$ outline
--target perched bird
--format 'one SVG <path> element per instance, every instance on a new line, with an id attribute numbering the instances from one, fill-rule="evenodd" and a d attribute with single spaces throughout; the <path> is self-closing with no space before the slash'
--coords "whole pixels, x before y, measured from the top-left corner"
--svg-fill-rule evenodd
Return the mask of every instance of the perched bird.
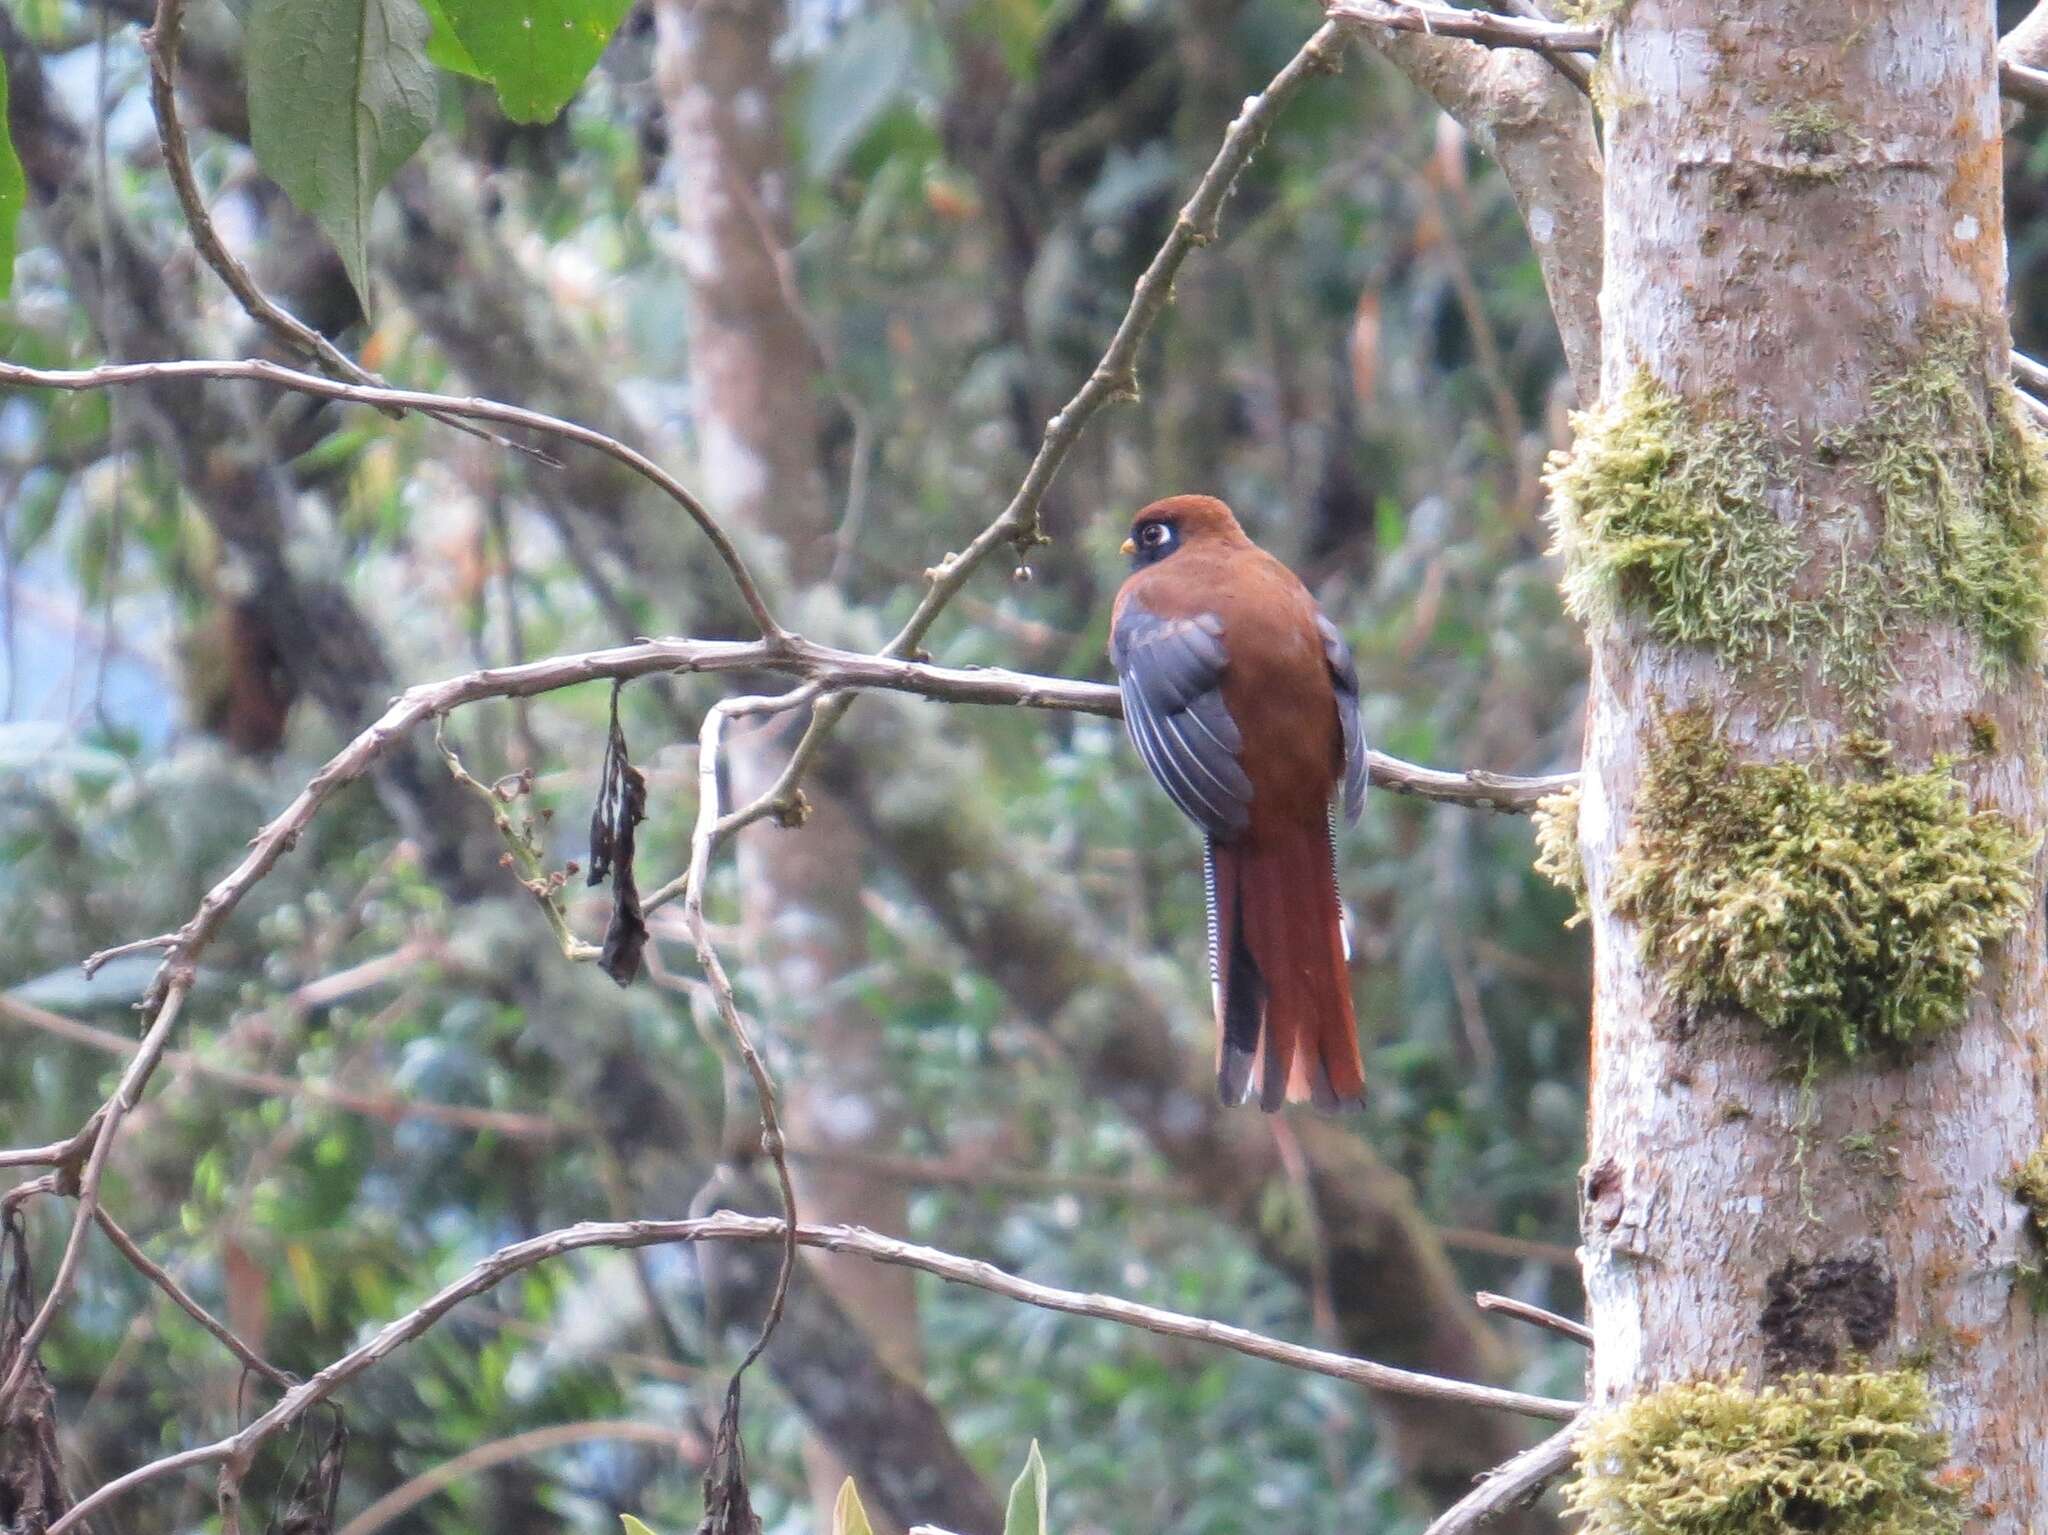
<path id="1" fill-rule="evenodd" d="M 1363 1080 L 1335 867 L 1334 808 L 1355 821 L 1367 786 L 1367 756 L 1359 719 L 1357 675 L 1348 645 L 1296 576 L 1247 537 L 1226 504 L 1210 496 L 1182 495 L 1155 502 L 1138 513 L 1123 548 L 1133 566 L 1114 603 L 1110 643 L 1129 733 L 1154 778 L 1205 834 L 1210 961 L 1218 1037 L 1218 1088 L 1226 1105 L 1256 1096 L 1264 1110 L 1307 1099 L 1324 1108 L 1363 1104 Z"/>

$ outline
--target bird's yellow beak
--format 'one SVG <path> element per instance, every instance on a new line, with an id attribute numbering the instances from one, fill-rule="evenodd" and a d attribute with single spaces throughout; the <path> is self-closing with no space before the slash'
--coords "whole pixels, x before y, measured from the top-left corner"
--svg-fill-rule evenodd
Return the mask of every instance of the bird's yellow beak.
<path id="1" fill-rule="evenodd" d="M 1126 556 L 1132 556 L 1136 551 L 1136 545 L 1132 538 L 1127 537 L 1120 546 L 1120 552 Z"/>

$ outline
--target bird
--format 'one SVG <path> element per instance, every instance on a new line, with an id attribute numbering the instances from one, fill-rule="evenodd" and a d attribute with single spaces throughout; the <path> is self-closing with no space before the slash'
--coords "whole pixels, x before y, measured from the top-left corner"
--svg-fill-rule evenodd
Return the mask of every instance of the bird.
<path id="1" fill-rule="evenodd" d="M 1151 775 L 1202 832 L 1219 1097 L 1228 1106 L 1256 1099 L 1267 1113 L 1303 1100 L 1327 1109 L 1363 1106 L 1364 1075 L 1352 998 L 1335 851 L 1335 813 L 1354 823 L 1363 807 L 1368 775 L 1355 663 L 1348 644 L 1293 571 L 1250 539 L 1221 499 L 1176 494 L 1138 511 L 1121 549 L 1132 565 L 1112 608 L 1109 648 L 1129 735 Z"/>

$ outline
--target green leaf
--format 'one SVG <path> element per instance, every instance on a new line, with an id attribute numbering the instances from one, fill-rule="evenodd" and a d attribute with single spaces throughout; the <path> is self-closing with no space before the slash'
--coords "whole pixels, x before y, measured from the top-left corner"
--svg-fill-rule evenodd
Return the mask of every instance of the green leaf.
<path id="1" fill-rule="evenodd" d="M 654 1531 L 641 1520 L 630 1514 L 621 1514 L 620 1518 L 626 1535 L 657 1535 Z"/>
<path id="2" fill-rule="evenodd" d="M 554 118 L 579 89 L 630 6 L 631 0 L 438 0 L 455 35 L 482 77 L 495 84 L 503 110 L 517 122 L 545 122 Z"/>
<path id="3" fill-rule="evenodd" d="M 430 23 L 431 33 L 426 53 L 429 60 L 443 70 L 477 80 L 488 80 L 487 76 L 456 35 L 442 0 L 420 0 Z"/>
<path id="4" fill-rule="evenodd" d="M 12 144 L 8 129 L 8 95 L 4 59 L 0 59 L 0 298 L 6 297 L 11 287 L 16 249 L 18 221 L 26 200 L 26 182 L 21 164 Z"/>
<path id="5" fill-rule="evenodd" d="M 860 1499 L 853 1479 L 849 1476 L 844 1481 L 836 1499 L 832 1517 L 831 1535 L 874 1535 L 871 1524 Z"/>
<path id="6" fill-rule="evenodd" d="M 366 310 L 369 306 L 366 233 L 372 199 L 424 140 L 432 124 L 437 87 L 425 56 L 430 28 L 418 0 L 254 0 L 248 17 L 246 50 L 252 145 L 261 166 L 333 239 Z"/>
<path id="7" fill-rule="evenodd" d="M 1047 1471 L 1035 1438 L 1031 1444 L 1026 1463 L 1010 1492 L 1005 1519 L 1003 1535 L 1046 1535 Z"/>
<path id="8" fill-rule="evenodd" d="M 909 19 L 892 10 L 875 13 L 850 24 L 820 60 L 806 95 L 803 116 L 806 170 L 813 176 L 830 176 L 910 84 L 918 37 Z"/>

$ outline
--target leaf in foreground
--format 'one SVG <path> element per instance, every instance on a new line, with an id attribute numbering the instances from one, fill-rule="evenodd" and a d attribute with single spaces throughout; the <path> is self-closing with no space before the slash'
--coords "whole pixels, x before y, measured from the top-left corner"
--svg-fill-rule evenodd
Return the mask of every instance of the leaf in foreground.
<path id="1" fill-rule="evenodd" d="M 426 60 L 429 26 L 417 0 L 253 0 L 246 32 L 252 146 L 262 167 L 335 243 L 358 295 L 369 308 L 366 235 L 373 198 L 424 140 L 432 124 L 436 95 L 435 76 Z"/>

